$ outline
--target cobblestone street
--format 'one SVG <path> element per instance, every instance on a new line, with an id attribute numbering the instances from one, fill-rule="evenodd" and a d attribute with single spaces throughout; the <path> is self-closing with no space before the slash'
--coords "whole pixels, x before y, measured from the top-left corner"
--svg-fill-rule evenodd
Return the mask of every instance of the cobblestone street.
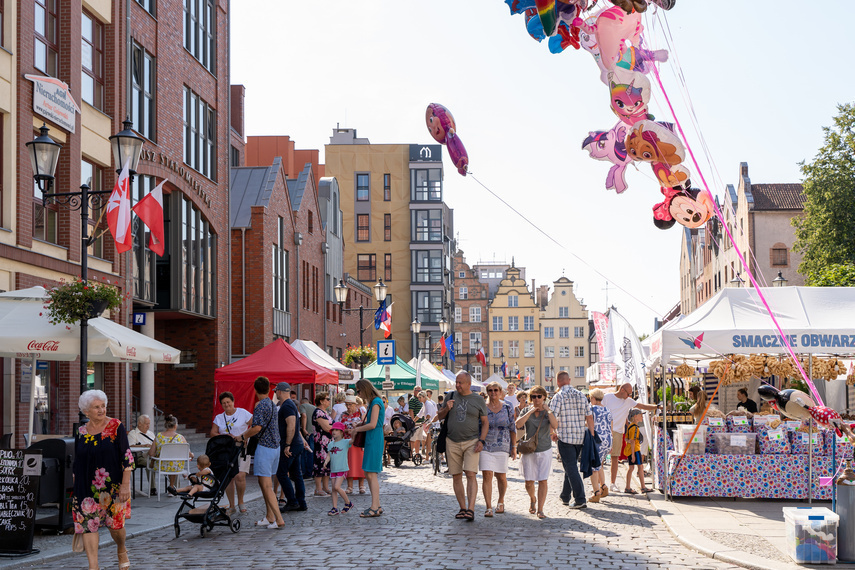
<path id="1" fill-rule="evenodd" d="M 545 520 L 539 520 L 528 513 L 529 502 L 515 462 L 511 466 L 506 513 L 486 519 L 480 488 L 474 523 L 453 519 L 458 509 L 449 475 L 433 476 L 427 466 L 415 468 L 410 462 L 399 469 L 389 468 L 381 474 L 383 517 L 361 520 L 357 514 L 370 504 L 369 495 L 354 495 L 355 511 L 330 518 L 326 513 L 332 507 L 330 498 L 309 498 L 309 511 L 284 514 L 287 526 L 280 531 L 256 528 L 253 523 L 263 517 L 262 502 L 254 501 L 242 519 L 243 527 L 237 535 L 219 526 L 201 539 L 198 526 L 182 523 L 180 537 L 176 539 L 172 527 L 129 540 L 128 548 L 133 568 L 164 568 L 179 567 L 220 568 L 237 564 L 244 568 L 294 567 L 299 568 L 466 568 L 489 567 L 493 570 L 505 568 L 733 568 L 687 549 L 675 541 L 644 496 L 611 495 L 601 503 L 576 512 L 562 505 L 557 497 L 561 476 L 554 460 Z M 101 548 L 101 566 L 113 567 L 114 547 Z M 62 567 L 85 567 L 84 555 L 76 555 L 72 560 L 63 562 Z"/>

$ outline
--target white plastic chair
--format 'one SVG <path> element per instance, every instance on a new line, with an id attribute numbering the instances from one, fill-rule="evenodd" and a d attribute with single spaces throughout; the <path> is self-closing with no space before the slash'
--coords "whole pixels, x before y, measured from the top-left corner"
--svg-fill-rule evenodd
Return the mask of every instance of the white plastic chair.
<path id="1" fill-rule="evenodd" d="M 156 477 L 157 500 L 160 501 L 162 483 L 164 475 L 190 475 L 190 445 L 186 443 L 168 443 L 161 446 L 160 452 L 159 456 L 152 458 L 153 464 L 151 470 L 152 476 Z M 176 461 L 183 461 L 184 468 L 178 471 L 164 471 L 163 468 L 167 463 Z"/>

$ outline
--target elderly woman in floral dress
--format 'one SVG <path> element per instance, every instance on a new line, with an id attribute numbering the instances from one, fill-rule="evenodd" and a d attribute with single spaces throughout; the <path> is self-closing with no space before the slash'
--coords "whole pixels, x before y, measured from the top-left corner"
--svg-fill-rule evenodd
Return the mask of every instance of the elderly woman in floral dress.
<path id="1" fill-rule="evenodd" d="M 86 552 L 90 569 L 98 569 L 99 528 L 106 525 L 117 546 L 118 561 L 120 570 L 127 570 L 130 566 L 125 545 L 125 519 L 130 516 L 130 489 L 131 475 L 134 468 L 134 458 L 129 446 L 126 428 L 118 419 L 108 417 L 106 412 L 107 395 L 101 390 L 88 390 L 79 397 L 79 408 L 89 419 L 88 423 L 80 427 L 76 443 L 73 471 L 74 477 L 74 491 L 72 501 L 72 510 L 75 533 L 83 535 L 83 545 Z"/>

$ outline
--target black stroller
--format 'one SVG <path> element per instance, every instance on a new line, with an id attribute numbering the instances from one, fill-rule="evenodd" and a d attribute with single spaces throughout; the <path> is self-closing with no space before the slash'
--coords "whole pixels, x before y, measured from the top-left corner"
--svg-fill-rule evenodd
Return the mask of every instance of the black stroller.
<path id="1" fill-rule="evenodd" d="M 392 416 L 390 422 L 393 432 L 385 436 L 385 445 L 383 462 L 384 466 L 388 466 L 391 459 L 395 467 L 400 467 L 404 461 L 411 460 L 417 466 L 421 465 L 423 457 L 420 454 L 412 452 L 410 441 L 416 430 L 421 428 L 416 426 L 412 418 L 405 414 L 398 413 Z M 396 433 L 396 419 L 405 432 L 402 433 Z"/>
<path id="2" fill-rule="evenodd" d="M 214 526 L 227 526 L 234 534 L 240 530 L 241 522 L 237 517 L 231 518 L 225 509 L 219 506 L 219 502 L 223 497 L 226 489 L 231 481 L 238 471 L 238 464 L 241 453 L 241 449 L 230 435 L 219 435 L 212 438 L 207 442 L 206 453 L 211 462 L 211 469 L 216 480 L 213 488 L 193 495 L 180 495 L 182 502 L 174 518 L 175 538 L 180 537 L 180 522 L 182 518 L 196 524 L 200 524 L 200 534 L 203 539 Z M 203 505 L 197 508 L 196 504 L 201 498 Z"/>

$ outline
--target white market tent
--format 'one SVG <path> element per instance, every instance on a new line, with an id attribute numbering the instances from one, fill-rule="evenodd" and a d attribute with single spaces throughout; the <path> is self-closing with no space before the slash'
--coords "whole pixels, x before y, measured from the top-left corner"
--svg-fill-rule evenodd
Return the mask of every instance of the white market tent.
<path id="1" fill-rule="evenodd" d="M 296 339 L 290 343 L 292 347 L 313 362 L 325 368 L 331 369 L 337 372 L 339 376 L 339 384 L 354 384 L 360 378 L 359 371 L 348 368 L 331 356 L 314 342 L 310 340 Z"/>
<path id="2" fill-rule="evenodd" d="M 501 386 L 503 390 L 507 389 L 508 385 L 507 381 L 505 381 L 498 373 L 494 373 L 489 377 L 482 382 L 485 386 L 493 382 L 497 383 Z"/>
<path id="3" fill-rule="evenodd" d="M 456 382 L 456 373 L 446 368 L 441 372 L 449 379 L 450 385 L 450 389 L 454 389 Z M 473 378 L 471 384 L 471 389 L 475 392 L 479 392 L 485 388 L 485 384 L 477 381 Z M 460 370 L 464 370 L 459 368 L 458 373 Z"/>
<path id="4" fill-rule="evenodd" d="M 419 371 L 422 376 L 436 380 L 439 384 L 439 391 L 443 393 L 448 390 L 454 389 L 454 381 L 450 380 L 433 365 L 430 361 L 423 357 L 419 369 L 419 360 L 414 357 L 407 364 L 418 371 Z"/>

